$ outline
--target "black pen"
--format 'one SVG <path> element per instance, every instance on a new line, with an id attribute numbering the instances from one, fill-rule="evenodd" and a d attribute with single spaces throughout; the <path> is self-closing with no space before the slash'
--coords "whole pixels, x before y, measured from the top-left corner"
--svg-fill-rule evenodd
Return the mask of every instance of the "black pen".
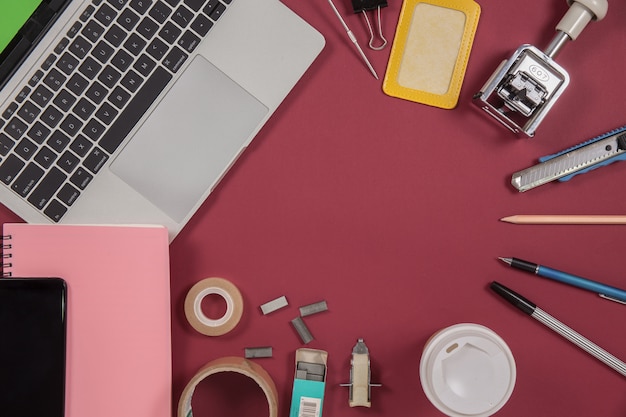
<path id="1" fill-rule="evenodd" d="M 620 360 L 561 322 L 544 311 L 532 302 L 519 294 L 499 283 L 495 281 L 490 284 L 492 290 L 525 313 L 529 315 L 548 327 L 605 364 L 618 372 L 623 376 L 626 376 L 626 363 Z"/>

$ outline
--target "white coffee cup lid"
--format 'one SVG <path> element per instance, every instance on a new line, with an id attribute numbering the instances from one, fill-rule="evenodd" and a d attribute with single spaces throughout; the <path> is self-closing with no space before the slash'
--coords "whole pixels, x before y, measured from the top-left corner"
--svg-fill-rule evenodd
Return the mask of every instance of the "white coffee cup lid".
<path id="1" fill-rule="evenodd" d="M 462 323 L 444 329 L 433 335 L 424 348 L 420 364 L 420 377 L 423 390 L 430 401 L 444 414 L 451 417 L 463 417 L 467 416 L 480 417 L 490 416 L 502 408 L 512 394 L 516 378 L 516 368 L 513 356 L 509 348 L 502 338 L 488 328 L 479 324 Z"/>

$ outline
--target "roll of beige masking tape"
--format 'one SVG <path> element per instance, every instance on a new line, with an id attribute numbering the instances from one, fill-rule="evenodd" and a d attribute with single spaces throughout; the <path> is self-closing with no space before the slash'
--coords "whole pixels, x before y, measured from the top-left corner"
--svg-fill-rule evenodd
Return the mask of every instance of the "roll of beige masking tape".
<path id="1" fill-rule="evenodd" d="M 269 417 L 277 417 L 278 413 L 278 398 L 276 386 L 269 374 L 261 366 L 242 357 L 224 357 L 212 361 L 208 363 L 197 372 L 195 376 L 191 379 L 184 389 L 179 400 L 177 417 L 184 417 L 192 416 L 192 399 L 194 391 L 200 382 L 211 375 L 222 372 L 235 372 L 246 376 L 254 380 L 260 387 L 264 393 L 267 399 L 269 408 Z"/>
<path id="2" fill-rule="evenodd" d="M 222 278 L 213 277 L 202 280 L 197 283 L 191 288 L 186 297 L 184 308 L 187 319 L 193 328 L 204 335 L 211 336 L 217 336 L 222 335 L 232 330 L 240 321 L 243 311 L 243 300 L 241 294 L 235 285 L 228 281 Z M 217 319 L 212 319 L 206 316 L 202 310 L 201 304 L 203 299 L 212 294 L 220 295 L 226 302 L 226 311 L 224 315 Z"/>

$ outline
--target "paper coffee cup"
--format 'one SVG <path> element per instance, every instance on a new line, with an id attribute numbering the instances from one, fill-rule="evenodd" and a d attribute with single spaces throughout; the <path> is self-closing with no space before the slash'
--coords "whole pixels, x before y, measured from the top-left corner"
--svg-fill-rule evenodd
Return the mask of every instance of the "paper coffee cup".
<path id="1" fill-rule="evenodd" d="M 513 355 L 504 340 L 487 327 L 478 324 L 462 323 L 443 329 L 432 336 L 424 348 L 420 364 L 420 378 L 423 389 L 427 397 L 438 410 L 451 417 L 483 417 L 490 416 L 502 408 L 512 394 L 516 378 L 516 367 Z"/>

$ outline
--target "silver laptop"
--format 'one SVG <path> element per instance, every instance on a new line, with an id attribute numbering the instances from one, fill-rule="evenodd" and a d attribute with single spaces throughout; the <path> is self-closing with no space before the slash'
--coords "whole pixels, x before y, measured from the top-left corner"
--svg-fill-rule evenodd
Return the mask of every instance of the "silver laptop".
<path id="1" fill-rule="evenodd" d="M 0 1 L 0 201 L 29 223 L 153 223 L 166 225 L 173 240 L 325 46 L 323 36 L 277 0 L 22 0 Z"/>

